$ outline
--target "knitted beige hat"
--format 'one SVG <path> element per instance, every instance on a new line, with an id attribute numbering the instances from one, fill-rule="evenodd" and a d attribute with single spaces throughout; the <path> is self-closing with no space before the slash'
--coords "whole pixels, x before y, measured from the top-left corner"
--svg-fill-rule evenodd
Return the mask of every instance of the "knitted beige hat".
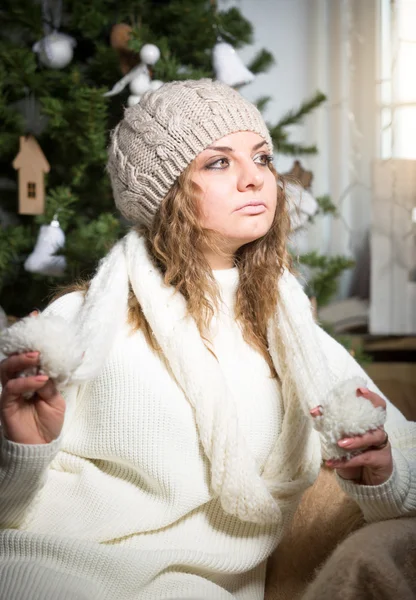
<path id="1" fill-rule="evenodd" d="M 149 227 L 161 202 L 177 178 L 196 156 L 214 141 L 228 134 L 239 131 L 254 131 L 265 139 L 272 150 L 272 142 L 266 124 L 257 108 L 232 88 L 220 82 L 207 79 L 176 81 L 165 84 L 156 91 L 145 93 L 138 104 L 125 110 L 124 118 L 112 132 L 107 169 L 110 175 L 116 205 L 125 218 L 135 224 L 144 224 Z"/>

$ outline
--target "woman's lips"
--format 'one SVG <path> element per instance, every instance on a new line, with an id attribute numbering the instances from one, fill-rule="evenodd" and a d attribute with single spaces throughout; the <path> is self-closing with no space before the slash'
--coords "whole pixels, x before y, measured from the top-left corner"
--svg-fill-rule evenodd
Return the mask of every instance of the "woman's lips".
<path id="1" fill-rule="evenodd" d="M 260 214 L 266 211 L 267 210 L 265 204 L 259 203 L 257 204 L 248 204 L 240 208 L 237 212 L 238 212 L 251 215 L 255 215 Z"/>

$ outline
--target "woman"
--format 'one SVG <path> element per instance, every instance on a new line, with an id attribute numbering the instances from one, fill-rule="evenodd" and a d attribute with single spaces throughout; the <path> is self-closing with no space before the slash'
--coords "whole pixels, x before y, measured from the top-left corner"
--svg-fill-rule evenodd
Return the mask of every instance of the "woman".
<path id="1" fill-rule="evenodd" d="M 282 537 L 304 490 L 316 479 L 323 456 L 339 471 L 341 485 L 358 501 L 369 521 L 408 515 L 416 510 L 414 464 L 410 449 L 414 430 L 393 406 L 388 406 L 387 430 L 383 430 L 385 400 L 365 387 L 366 376 L 348 353 L 314 324 L 307 299 L 289 270 L 286 244 L 288 221 L 282 185 L 271 165 L 272 143 L 259 111 L 230 87 L 207 80 L 168 83 L 128 110 L 112 135 L 108 166 L 117 207 L 136 226 L 103 260 L 85 295 L 82 291 L 64 295 L 39 316 L 24 319 L 5 334 L 2 349 L 11 356 L 2 363 L 0 507 L 0 598 L 162 599 L 169 598 L 260 600 L 264 594 L 265 562 Z M 41 367 L 42 375 L 29 371 Z"/>

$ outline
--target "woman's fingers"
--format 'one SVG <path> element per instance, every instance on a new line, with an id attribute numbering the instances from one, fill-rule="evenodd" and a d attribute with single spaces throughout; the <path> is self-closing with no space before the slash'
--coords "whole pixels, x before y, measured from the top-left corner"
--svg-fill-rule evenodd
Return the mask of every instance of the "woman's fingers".
<path id="1" fill-rule="evenodd" d="M 47 402 L 53 400 L 58 393 L 58 391 L 54 382 L 50 379 L 48 379 L 43 387 L 36 391 L 39 397 Z"/>
<path id="2" fill-rule="evenodd" d="M 366 388 L 358 388 L 356 392 L 356 396 L 363 397 L 371 401 L 374 407 L 381 407 L 386 410 L 386 403 L 384 399 L 379 395 L 376 393 L 371 391 Z"/>
<path id="3" fill-rule="evenodd" d="M 321 405 L 318 405 L 310 410 L 310 413 L 314 418 L 323 414 Z"/>
<path id="4" fill-rule="evenodd" d="M 370 447 L 382 445 L 386 439 L 386 433 L 383 428 L 370 431 L 365 434 L 358 436 L 345 438 L 339 441 L 338 444 L 340 447 L 346 450 L 354 450 L 370 448 Z"/>
<path id="5" fill-rule="evenodd" d="M 15 378 L 9 380 L 4 387 L 3 394 L 3 408 L 10 402 L 14 402 L 25 394 L 36 392 L 40 393 L 40 391 L 45 385 L 49 378 L 45 375 L 39 375 L 35 376 Z"/>
<path id="6" fill-rule="evenodd" d="M 348 459 L 346 458 L 335 460 L 325 461 L 328 467 L 336 469 L 339 476 L 344 479 L 351 480 L 367 485 L 379 485 L 388 480 L 393 471 L 393 463 L 390 444 L 379 450 L 368 450 L 361 453 Z"/>
<path id="7" fill-rule="evenodd" d="M 343 468 L 366 467 L 370 466 L 376 468 L 380 466 L 384 466 L 386 463 L 390 454 L 390 450 L 387 445 L 386 448 L 381 450 L 372 450 L 366 451 L 349 459 L 341 459 L 326 461 L 332 466 L 339 466 Z"/>
<path id="8" fill-rule="evenodd" d="M 36 367 L 39 363 L 39 352 L 30 352 L 23 354 L 15 354 L 3 360 L 0 364 L 0 378 L 2 386 L 4 387 L 9 379 L 14 378 L 20 372 L 31 367 Z"/>

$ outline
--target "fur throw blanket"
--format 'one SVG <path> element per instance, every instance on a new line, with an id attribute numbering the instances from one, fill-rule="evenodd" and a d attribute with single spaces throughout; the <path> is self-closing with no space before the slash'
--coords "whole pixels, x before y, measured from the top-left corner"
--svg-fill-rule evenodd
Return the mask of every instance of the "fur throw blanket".
<path id="1" fill-rule="evenodd" d="M 349 534 L 365 525 L 364 517 L 358 505 L 341 490 L 332 471 L 322 468 L 316 481 L 304 494 L 291 523 L 275 551 L 268 560 L 265 593 L 265 600 L 296 600 L 301 598 L 319 569 L 335 549 Z"/>
<path id="2" fill-rule="evenodd" d="M 307 297 L 293 275 L 286 271 L 279 278 L 279 304 L 268 328 L 269 351 L 281 382 L 284 411 L 282 430 L 261 473 L 240 430 L 235 408 L 235 401 L 216 360 L 203 343 L 195 322 L 187 313 L 186 301 L 182 295 L 164 284 L 162 275 L 149 256 L 145 239 L 132 230 L 110 252 L 101 262 L 78 315 L 71 323 L 53 314 L 53 307 L 38 316 L 23 319 L 4 332 L 0 342 L 0 348 L 6 355 L 33 350 L 40 351 L 42 372 L 48 374 L 60 388 L 91 379 L 98 374 L 111 348 L 115 335 L 125 324 L 129 283 L 137 297 L 146 318 L 175 378 L 194 410 L 200 440 L 211 466 L 211 486 L 214 494 L 218 495 L 225 511 L 245 521 L 263 524 L 287 521 L 303 492 L 317 478 L 322 458 L 339 457 L 346 453 L 336 444 L 344 436 L 361 434 L 384 423 L 385 411 L 356 396 L 356 388 L 367 384 L 362 380 L 339 380 L 329 368 Z M 314 420 L 308 411 L 318 405 L 322 406 L 323 415 Z"/>

